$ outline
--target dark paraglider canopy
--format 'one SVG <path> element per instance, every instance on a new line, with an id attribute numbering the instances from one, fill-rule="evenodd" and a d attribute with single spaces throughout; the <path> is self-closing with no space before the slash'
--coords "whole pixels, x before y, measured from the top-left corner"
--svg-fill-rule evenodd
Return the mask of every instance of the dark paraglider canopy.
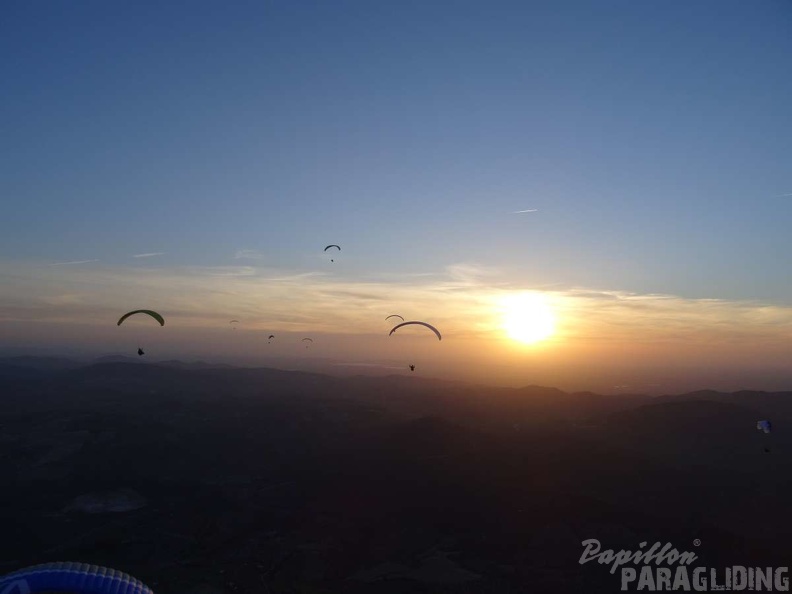
<path id="1" fill-rule="evenodd" d="M 409 321 L 401 323 L 396 326 L 390 331 L 389 336 L 393 334 L 396 330 L 404 326 L 411 325 L 421 325 L 426 327 L 433 331 L 440 341 L 442 337 L 439 331 L 433 326 L 427 323 L 419 321 Z"/>
<path id="2" fill-rule="evenodd" d="M 138 355 L 141 356 L 145 354 L 143 350 L 141 349 L 143 348 L 138 348 Z"/>
<path id="3" fill-rule="evenodd" d="M 390 319 L 391 318 L 398 318 L 403 322 L 406 320 L 401 316 L 397 314 L 393 314 L 388 316 L 385 318 L 386 321 Z"/>
<path id="4" fill-rule="evenodd" d="M 414 371 L 415 367 L 415 366 L 416 365 L 412 364 L 409 366 L 411 371 Z"/>
<path id="5" fill-rule="evenodd" d="M 127 313 L 122 316 L 117 323 L 118 327 L 129 317 L 133 315 L 141 313 L 146 314 L 152 317 L 162 326 L 166 325 L 165 324 L 164 318 L 158 313 L 152 310 L 135 310 Z"/>

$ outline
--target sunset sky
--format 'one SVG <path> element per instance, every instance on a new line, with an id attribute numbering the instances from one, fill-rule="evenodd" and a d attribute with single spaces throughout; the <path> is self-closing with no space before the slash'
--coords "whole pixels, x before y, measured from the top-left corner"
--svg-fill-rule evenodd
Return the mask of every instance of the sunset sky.
<path id="1" fill-rule="evenodd" d="M 455 378 L 504 385 L 544 384 L 567 389 L 652 392 L 699 388 L 792 389 L 792 6 L 788 1 L 606 2 L 275 1 L 264 2 L 4 3 L 0 26 L 0 197 L 0 353 L 130 354 L 143 344 L 151 361 L 173 358 L 283 365 L 320 359 L 351 370 L 366 368 L 401 373 L 414 361 L 421 376 Z M 389 313 L 434 324 L 444 334 L 441 342 L 426 328 L 406 328 L 389 337 Z M 150 317 L 115 326 L 121 314 L 140 307 L 158 310 L 167 320 L 162 329 Z M 553 333 L 531 344 L 514 339 L 551 322 Z M 330 243 L 342 246 L 333 263 L 322 250 Z"/>

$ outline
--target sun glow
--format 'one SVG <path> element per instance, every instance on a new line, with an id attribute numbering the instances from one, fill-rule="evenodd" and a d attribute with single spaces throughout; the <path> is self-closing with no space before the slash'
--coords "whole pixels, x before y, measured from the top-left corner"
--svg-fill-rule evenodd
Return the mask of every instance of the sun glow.
<path id="1" fill-rule="evenodd" d="M 525 293 L 515 296 L 511 296 L 503 301 L 503 320 L 502 327 L 511 339 L 527 344 L 532 344 L 546 339 L 553 335 L 555 328 L 555 315 L 543 296 L 529 293 Z"/>

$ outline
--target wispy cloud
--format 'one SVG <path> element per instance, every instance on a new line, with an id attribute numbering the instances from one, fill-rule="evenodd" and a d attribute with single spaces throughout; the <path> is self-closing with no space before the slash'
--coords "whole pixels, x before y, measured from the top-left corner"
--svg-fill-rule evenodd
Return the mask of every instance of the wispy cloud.
<path id="1" fill-rule="evenodd" d="M 694 299 L 662 294 L 638 294 L 616 291 L 596 291 L 575 289 L 558 294 L 558 301 L 570 335 L 594 337 L 599 340 L 665 341 L 706 342 L 744 342 L 754 340 L 767 343 L 777 339 L 792 339 L 792 307 L 775 305 L 750 300 Z"/>
<path id="2" fill-rule="evenodd" d="M 242 266 L 208 267 L 124 268 L 101 266 L 68 269 L 8 265 L 0 274 L 0 310 L 2 319 L 68 322 L 92 324 L 124 308 L 153 307 L 176 318 L 172 326 L 198 328 L 225 326 L 231 317 L 245 320 L 249 330 L 339 333 L 349 335 L 381 335 L 385 317 L 395 311 L 409 319 L 426 320 L 442 329 L 444 340 L 459 341 L 474 337 L 502 340 L 503 300 L 521 290 L 541 294 L 556 313 L 558 330 L 555 342 L 583 346 L 648 344 L 687 349 L 702 344 L 701 353 L 722 347 L 756 349 L 789 343 L 792 338 L 792 306 L 721 299 L 692 299 L 674 295 L 642 294 L 592 288 L 528 287 L 509 282 L 509 272 L 465 262 L 456 263 L 429 276 L 413 276 L 396 281 L 384 278 L 351 282 L 321 273 Z"/>
<path id="3" fill-rule="evenodd" d="M 327 276 L 327 273 L 323 272 L 290 273 L 282 274 L 284 273 L 279 274 L 276 272 L 270 272 L 275 276 L 266 276 L 264 271 L 262 272 L 263 276 L 261 278 L 262 281 L 271 282 L 287 282 L 296 281 L 313 277 L 318 277 Z"/>
<path id="4" fill-rule="evenodd" d="M 100 261 L 97 259 L 94 259 L 90 260 L 73 261 L 65 262 L 61 262 L 49 264 L 52 266 L 71 265 L 76 265 L 90 263 Z"/>
<path id="5" fill-rule="evenodd" d="M 234 257 L 236 259 L 252 259 L 259 260 L 266 259 L 267 255 L 262 252 L 255 250 L 246 249 L 242 249 L 237 251 Z"/>
<path id="6" fill-rule="evenodd" d="M 257 274 L 256 268 L 249 266 L 208 266 L 206 267 L 192 267 L 184 270 L 190 271 L 195 274 L 200 275 L 222 277 L 251 277 Z"/>
<path id="7" fill-rule="evenodd" d="M 399 370 L 403 371 L 405 366 L 396 366 L 388 365 L 377 363 L 365 363 L 361 362 L 359 363 L 339 363 L 333 364 L 336 366 L 353 367 L 379 368 L 384 369 Z"/>
<path id="8" fill-rule="evenodd" d="M 473 263 L 456 263 L 446 267 L 445 274 L 436 280 L 435 286 L 438 290 L 449 291 L 463 291 L 468 290 L 476 292 L 483 288 L 490 289 L 507 286 L 508 282 L 503 280 L 503 275 L 498 269 Z"/>
<path id="9" fill-rule="evenodd" d="M 517 214 L 526 213 L 536 212 L 539 210 L 537 209 L 529 209 L 525 210 L 513 211 L 512 215 L 513 214 Z"/>
<path id="10" fill-rule="evenodd" d="M 154 253 L 148 253 L 138 254 L 131 256 L 134 258 L 146 258 L 160 256 L 166 254 L 163 252 L 156 252 Z"/>
<path id="11" fill-rule="evenodd" d="M 790 193 L 786 193 L 775 196 L 777 197 L 792 197 L 792 192 Z"/>

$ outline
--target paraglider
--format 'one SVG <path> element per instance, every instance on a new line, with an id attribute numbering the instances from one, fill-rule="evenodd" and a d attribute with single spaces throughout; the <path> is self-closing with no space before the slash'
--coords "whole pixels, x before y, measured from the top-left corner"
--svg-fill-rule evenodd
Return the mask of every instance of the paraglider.
<path id="1" fill-rule="evenodd" d="M 772 423 L 768 420 L 759 420 L 756 426 L 757 430 L 762 431 L 766 434 L 771 433 L 772 429 Z M 765 445 L 763 448 L 764 453 L 770 453 L 770 449 Z"/>
<path id="2" fill-rule="evenodd" d="M 166 325 L 165 324 L 164 318 L 158 313 L 152 310 L 135 310 L 127 313 L 122 316 L 117 323 L 119 327 L 125 319 L 135 314 L 142 313 L 146 314 L 154 318 L 162 326 Z"/>
<path id="3" fill-rule="evenodd" d="M 337 248 L 337 249 L 340 253 L 341 249 L 340 246 L 339 246 L 335 244 L 330 244 L 324 248 L 324 252 L 327 252 L 328 249 L 333 248 Z M 334 259 L 331 258 L 331 262 L 334 262 Z"/>
<path id="4" fill-rule="evenodd" d="M 58 562 L 37 565 L 25 568 L 0 577 L 0 594 L 42 594 L 52 592 L 60 592 L 78 594 L 153 594 L 152 590 L 138 580 L 125 573 L 109 568 L 74 562 Z"/>
<path id="5" fill-rule="evenodd" d="M 310 338 L 304 338 L 303 337 L 302 342 L 306 342 L 306 341 L 311 343 L 315 342 Z M 307 349 L 309 345 L 306 345 L 306 347 Z"/>
<path id="6" fill-rule="evenodd" d="M 433 326 L 425 322 L 417 321 L 407 321 L 399 324 L 392 328 L 388 336 L 390 336 L 398 329 L 404 326 L 413 325 L 420 325 L 425 327 L 433 331 L 439 340 L 442 340 L 442 337 L 439 331 Z M 409 367 L 411 372 L 414 372 L 415 368 L 415 364 L 410 364 Z"/>
<path id="7" fill-rule="evenodd" d="M 160 325 L 160 326 L 164 326 L 165 324 L 164 318 L 158 313 L 152 310 L 133 310 L 123 315 L 117 322 L 117 326 L 119 326 L 129 317 L 136 314 L 146 314 L 150 316 L 156 320 Z M 138 355 L 141 356 L 145 354 L 143 350 L 139 346 L 138 351 Z"/>
<path id="8" fill-rule="evenodd" d="M 232 326 L 232 327 L 235 331 L 236 327 L 234 324 L 238 324 L 239 322 L 239 321 L 234 319 L 229 322 L 229 324 L 232 324 Z"/>
<path id="9" fill-rule="evenodd" d="M 433 326 L 427 323 L 419 321 L 409 321 L 407 322 L 403 322 L 394 327 L 390 332 L 389 336 L 393 334 L 396 330 L 404 326 L 411 325 L 421 325 L 426 327 L 433 331 L 440 341 L 442 337 L 439 331 Z"/>
<path id="10" fill-rule="evenodd" d="M 272 335 L 269 335 L 268 339 L 268 343 L 269 345 L 271 341 L 275 336 L 271 334 Z"/>
<path id="11" fill-rule="evenodd" d="M 385 319 L 386 321 L 391 318 L 398 318 L 403 322 L 406 320 L 401 316 L 397 314 L 393 314 L 388 316 Z"/>

